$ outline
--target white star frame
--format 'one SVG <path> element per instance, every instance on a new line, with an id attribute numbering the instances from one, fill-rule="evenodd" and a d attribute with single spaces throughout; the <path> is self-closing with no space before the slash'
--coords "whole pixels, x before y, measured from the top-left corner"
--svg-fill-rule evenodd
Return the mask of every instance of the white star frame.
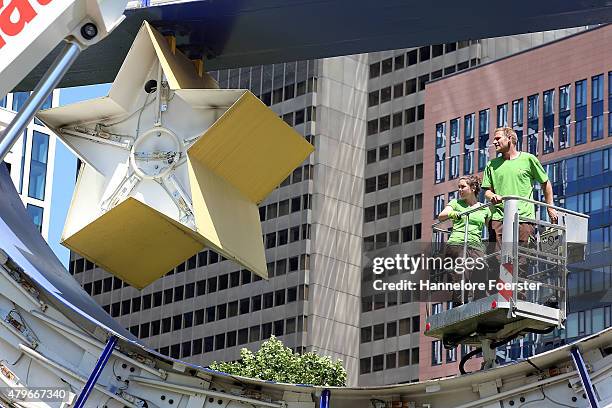
<path id="1" fill-rule="evenodd" d="M 313 151 L 313 147 L 247 90 L 220 90 L 212 77 L 205 73 L 201 64 L 192 62 L 145 22 L 138 34 L 107 96 L 100 98 L 40 112 L 38 117 L 48 126 L 86 163 L 81 169 L 62 237 L 63 244 L 137 288 L 145 287 L 206 246 L 263 277 L 268 277 L 257 205 Z"/>

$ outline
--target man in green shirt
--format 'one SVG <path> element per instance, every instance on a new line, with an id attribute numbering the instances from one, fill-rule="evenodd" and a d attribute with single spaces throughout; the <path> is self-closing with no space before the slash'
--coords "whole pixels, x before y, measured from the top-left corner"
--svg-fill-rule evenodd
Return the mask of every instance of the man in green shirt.
<path id="1" fill-rule="evenodd" d="M 553 195 L 552 186 L 544 169 L 538 159 L 530 153 L 517 151 L 517 136 L 513 129 L 505 127 L 495 129 L 493 143 L 496 150 L 501 156 L 489 161 L 484 172 L 482 187 L 485 191 L 485 197 L 492 203 L 496 205 L 493 211 L 491 223 L 491 241 L 494 237 L 499 250 L 502 241 L 503 215 L 503 209 L 502 196 L 513 195 L 533 199 L 533 182 L 540 182 L 544 195 L 544 199 L 547 204 L 553 204 Z M 522 222 L 519 226 L 519 242 L 526 244 L 535 231 L 532 223 Z M 535 215 L 534 205 L 520 200 L 518 206 L 519 216 L 534 219 Z M 555 209 L 548 207 L 547 211 L 551 222 L 555 224 L 559 218 Z"/>

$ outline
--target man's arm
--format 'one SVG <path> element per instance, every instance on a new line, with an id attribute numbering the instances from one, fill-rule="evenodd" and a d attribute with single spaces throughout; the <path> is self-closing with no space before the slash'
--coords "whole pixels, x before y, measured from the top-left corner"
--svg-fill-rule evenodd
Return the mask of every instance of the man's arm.
<path id="1" fill-rule="evenodd" d="M 493 188 L 492 187 L 490 188 L 486 188 L 484 195 L 487 200 L 494 204 L 498 204 L 502 202 L 502 196 L 495 193 Z"/>
<path id="2" fill-rule="evenodd" d="M 549 180 L 541 183 L 541 187 L 544 194 L 544 199 L 546 203 L 550 205 L 554 205 L 553 192 L 552 185 Z M 558 215 L 556 210 L 547 206 L 547 211 L 549 216 L 552 223 L 557 223 L 558 219 Z"/>

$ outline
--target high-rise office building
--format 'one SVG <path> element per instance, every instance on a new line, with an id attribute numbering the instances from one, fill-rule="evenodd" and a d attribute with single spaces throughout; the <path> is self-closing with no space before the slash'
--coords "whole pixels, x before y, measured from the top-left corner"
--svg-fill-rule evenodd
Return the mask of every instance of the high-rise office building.
<path id="1" fill-rule="evenodd" d="M 424 93 L 427 82 L 557 38 L 575 30 L 485 40 L 461 42 L 368 54 L 227 70 L 213 73 L 222 88 L 248 88 L 315 147 L 316 151 L 259 206 L 270 280 L 266 282 L 206 249 L 140 292 L 75 254 L 69 268 L 81 285 L 113 316 L 155 350 L 205 366 L 213 360 L 236 360 L 241 347 L 258 348 L 261 342 L 274 334 L 295 351 L 314 351 L 344 360 L 349 374 L 349 384 L 379 384 L 415 381 L 422 377 L 419 361 L 424 358 L 420 345 L 422 316 L 419 304 L 387 293 L 373 294 L 368 271 L 363 270 L 364 261 L 379 249 L 392 248 L 392 244 L 420 240 L 430 220 L 422 221 L 422 208 L 430 198 L 423 194 L 424 173 L 423 150 L 426 143 Z"/>
<path id="2" fill-rule="evenodd" d="M 601 26 L 432 83 L 428 85 L 425 130 L 423 195 L 431 198 L 423 202 L 422 222 L 430 225 L 434 218 L 455 194 L 459 176 L 481 173 L 489 159 L 495 156 L 491 141 L 492 133 L 496 127 L 510 126 L 517 132 L 519 150 L 535 154 L 545 167 L 553 187 L 555 205 L 589 215 L 589 253 L 584 262 L 570 264 L 568 283 L 569 307 L 565 329 L 541 336 L 534 341 L 532 336 L 507 348 L 511 359 L 520 358 L 601 330 L 612 323 L 612 265 L 610 254 L 612 217 L 610 213 L 611 187 L 612 118 L 609 113 L 612 102 L 612 54 L 598 51 L 608 49 L 612 44 L 612 26 Z M 457 360 L 444 350 L 440 341 L 422 336 L 420 343 L 422 378 L 436 378 L 457 370 Z M 423 239 L 431 239 L 431 229 L 423 229 Z M 542 194 L 536 189 L 535 199 L 543 200 Z M 442 311 L 448 305 L 438 304 L 436 309 Z M 451 355 L 456 356 L 461 350 L 453 350 Z"/>
<path id="3" fill-rule="evenodd" d="M 201 252 L 141 292 L 128 286 L 87 261 L 75 256 L 70 268 L 75 277 L 106 310 L 146 343 L 160 352 L 205 365 L 215 360 L 234 360 L 239 358 L 239 349 L 247 345 L 254 348 L 272 335 L 279 337 L 287 346 L 299 351 L 312 350 L 343 360 L 354 384 L 357 377 L 361 255 L 365 117 L 367 74 L 367 56 L 363 55 L 228 70 L 212 73 L 222 88 L 248 88 L 285 121 L 316 146 L 316 151 L 285 180 L 259 207 L 270 280 L 265 281 L 208 250 Z"/>

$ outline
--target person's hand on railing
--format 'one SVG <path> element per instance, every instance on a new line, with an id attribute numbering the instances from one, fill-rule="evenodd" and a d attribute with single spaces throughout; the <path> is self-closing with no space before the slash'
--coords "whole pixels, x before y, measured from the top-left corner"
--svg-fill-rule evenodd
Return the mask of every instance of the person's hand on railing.
<path id="1" fill-rule="evenodd" d="M 448 213 L 448 218 L 452 220 L 459 220 L 461 217 L 462 216 L 461 213 L 453 210 Z"/>
<path id="2" fill-rule="evenodd" d="M 547 211 L 549 216 L 550 222 L 554 224 L 557 224 L 558 220 L 558 214 L 555 208 L 547 207 Z"/>
<path id="3" fill-rule="evenodd" d="M 503 198 L 501 195 L 497 194 L 493 194 L 490 196 L 490 200 L 492 204 L 500 204 L 503 202 Z"/>

